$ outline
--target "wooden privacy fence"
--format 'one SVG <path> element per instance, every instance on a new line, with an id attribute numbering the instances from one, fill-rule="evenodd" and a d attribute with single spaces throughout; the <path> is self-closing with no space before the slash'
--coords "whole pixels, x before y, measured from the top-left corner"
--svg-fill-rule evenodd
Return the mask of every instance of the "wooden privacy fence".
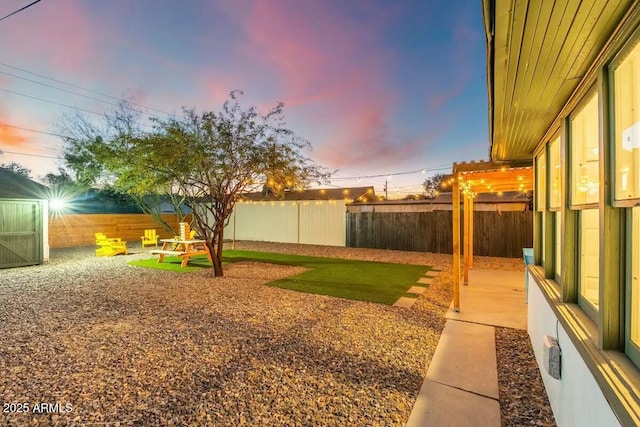
<path id="1" fill-rule="evenodd" d="M 453 254 L 452 239 L 452 211 L 433 211 L 431 212 L 363 212 L 346 214 L 346 246 L 353 247 L 389 249 Z M 518 258 L 522 256 L 522 248 L 533 246 L 533 213 L 529 211 L 475 211 L 474 216 L 474 255 Z"/>
<path id="2" fill-rule="evenodd" d="M 49 244 L 51 248 L 82 246 L 95 245 L 95 232 L 103 232 L 109 237 L 119 237 L 132 244 L 141 243 L 140 236 L 144 235 L 144 229 L 156 229 L 161 238 L 169 238 L 173 236 L 172 232 L 167 231 L 154 221 L 150 214 L 64 214 L 62 215 L 50 215 L 49 220 Z M 163 214 L 162 216 L 165 221 L 171 224 L 177 229 L 177 218 L 175 214 Z"/>
<path id="3" fill-rule="evenodd" d="M 392 249 L 442 253 L 452 253 L 452 211 L 436 211 L 429 212 L 372 212 L 346 213 L 346 246 L 354 247 Z M 51 248 L 95 245 L 95 232 L 102 232 L 111 237 L 120 237 L 132 244 L 138 244 L 145 229 L 156 229 L 162 238 L 170 238 L 172 234 L 153 221 L 151 215 L 141 214 L 66 214 L 49 216 L 49 244 Z M 474 216 L 474 254 L 479 256 L 522 257 L 522 248 L 533 246 L 533 216 L 531 211 L 475 211 Z M 177 227 L 177 219 L 175 214 L 163 214 L 163 219 Z M 232 238 L 228 233 L 225 238 Z"/>

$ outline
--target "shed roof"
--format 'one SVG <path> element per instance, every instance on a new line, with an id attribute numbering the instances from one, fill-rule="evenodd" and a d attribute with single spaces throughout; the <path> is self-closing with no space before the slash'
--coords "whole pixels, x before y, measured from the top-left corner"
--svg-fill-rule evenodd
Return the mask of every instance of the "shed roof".
<path id="1" fill-rule="evenodd" d="M 49 188 L 26 177 L 6 169 L 0 168 L 0 199 L 49 199 Z"/>

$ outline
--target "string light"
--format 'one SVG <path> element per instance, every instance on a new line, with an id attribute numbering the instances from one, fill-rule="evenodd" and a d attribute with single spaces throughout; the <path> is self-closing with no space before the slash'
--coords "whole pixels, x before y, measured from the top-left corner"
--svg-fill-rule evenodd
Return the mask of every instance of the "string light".
<path id="1" fill-rule="evenodd" d="M 365 175 L 361 175 L 342 177 L 331 177 L 332 181 L 335 180 L 358 180 L 374 178 L 385 178 L 389 179 L 394 176 L 406 175 L 417 174 L 426 174 L 426 172 L 438 171 L 445 170 L 451 170 L 451 166 L 438 166 L 431 168 L 424 168 L 415 170 L 398 172 L 389 173 L 385 174 Z"/>

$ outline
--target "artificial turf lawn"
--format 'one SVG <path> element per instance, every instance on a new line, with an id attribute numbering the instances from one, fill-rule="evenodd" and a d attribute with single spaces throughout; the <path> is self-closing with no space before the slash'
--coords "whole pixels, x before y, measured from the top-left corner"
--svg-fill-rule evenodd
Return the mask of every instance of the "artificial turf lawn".
<path id="1" fill-rule="evenodd" d="M 230 263 L 246 261 L 261 262 L 304 267 L 311 270 L 293 276 L 271 282 L 267 285 L 299 291 L 391 305 L 402 296 L 408 296 L 405 292 L 430 270 L 430 266 L 400 264 L 354 260 L 263 252 L 232 250 L 225 250 L 223 254 L 223 262 Z M 157 259 L 133 261 L 129 264 L 175 271 L 192 271 L 202 268 L 201 265 L 212 266 L 205 257 L 199 259 L 195 257 L 190 259 L 189 266 L 183 269 L 180 265 L 181 259 L 177 257 L 165 257 L 164 263 L 157 263 Z"/>

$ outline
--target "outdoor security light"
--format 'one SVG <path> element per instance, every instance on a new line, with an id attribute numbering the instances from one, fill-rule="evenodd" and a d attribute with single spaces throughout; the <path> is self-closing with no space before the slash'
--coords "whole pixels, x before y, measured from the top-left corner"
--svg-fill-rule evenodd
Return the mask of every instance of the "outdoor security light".
<path id="1" fill-rule="evenodd" d="M 65 206 L 65 201 L 62 199 L 51 199 L 49 202 L 49 206 L 52 211 L 56 211 L 59 212 L 63 210 Z"/>

